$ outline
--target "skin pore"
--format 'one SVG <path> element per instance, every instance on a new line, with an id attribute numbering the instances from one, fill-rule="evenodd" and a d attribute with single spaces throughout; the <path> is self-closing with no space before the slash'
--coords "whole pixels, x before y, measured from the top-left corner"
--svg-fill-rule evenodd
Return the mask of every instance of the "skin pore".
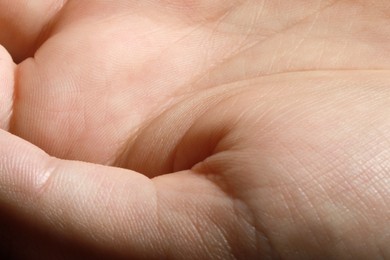
<path id="1" fill-rule="evenodd" d="M 0 0 L 0 67 L 0 190 L 0 227 L 2 250 L 15 256 L 79 258 L 90 256 L 113 255 L 117 257 L 203 259 L 211 256 L 222 259 L 285 258 L 385 258 L 389 256 L 390 137 L 389 76 L 390 61 L 388 57 L 390 4 L 385 1 L 251 1 L 194 1 L 172 0 L 122 1 L 87 0 L 83 1 L 14 1 Z"/>

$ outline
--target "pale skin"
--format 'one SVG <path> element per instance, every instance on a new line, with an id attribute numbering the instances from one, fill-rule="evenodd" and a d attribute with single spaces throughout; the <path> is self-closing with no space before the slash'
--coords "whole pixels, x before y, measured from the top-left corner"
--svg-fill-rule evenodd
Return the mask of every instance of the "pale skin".
<path id="1" fill-rule="evenodd" d="M 390 35 L 390 3 L 386 1 L 325 1 L 205 0 L 191 1 L 179 0 L 117 1 L 0 0 L 0 133 L 0 235 L 2 253 L 23 258 L 71 258 L 100 257 L 202 259 L 207 258 L 226 259 L 283 258 L 289 259 L 322 258 L 382 259 L 390 256 Z"/>

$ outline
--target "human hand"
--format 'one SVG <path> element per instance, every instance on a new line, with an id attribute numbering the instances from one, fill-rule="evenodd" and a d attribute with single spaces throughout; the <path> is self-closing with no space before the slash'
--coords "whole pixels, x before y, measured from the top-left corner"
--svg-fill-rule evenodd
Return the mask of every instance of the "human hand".
<path id="1" fill-rule="evenodd" d="M 186 1 L 182 0 L 116 1 L 20 1 L 0 0 L 0 43 L 4 46 L 0 58 L 0 127 L 0 206 L 5 215 L 1 220 L 2 246 L 10 255 L 26 258 L 74 258 L 111 256 L 141 258 L 225 259 L 278 258 L 363 258 L 388 257 L 390 237 L 390 179 L 389 175 L 390 141 L 389 93 L 388 18 L 390 4 L 383 1 L 366 2 L 336 1 Z M 13 64 L 6 48 L 18 65 Z"/>

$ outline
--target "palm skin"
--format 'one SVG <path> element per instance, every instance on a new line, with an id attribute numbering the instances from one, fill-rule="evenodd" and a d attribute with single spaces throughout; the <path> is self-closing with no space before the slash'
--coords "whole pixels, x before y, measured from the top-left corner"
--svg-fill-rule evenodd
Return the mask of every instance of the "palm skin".
<path id="1" fill-rule="evenodd" d="M 12 255 L 74 258 L 92 254 L 139 258 L 180 258 L 189 259 L 216 258 L 342 258 L 351 257 L 372 258 L 389 256 L 389 156 L 390 143 L 389 94 L 388 23 L 389 4 L 379 1 L 372 3 L 344 1 L 221 1 L 34 1 L 1 1 L 0 6 L 0 42 L 19 65 L 14 64 L 4 49 L 0 63 L 2 81 L 0 103 L 0 124 L 3 129 L 0 136 L 0 207 L 10 215 L 3 218 L 3 245 Z"/>

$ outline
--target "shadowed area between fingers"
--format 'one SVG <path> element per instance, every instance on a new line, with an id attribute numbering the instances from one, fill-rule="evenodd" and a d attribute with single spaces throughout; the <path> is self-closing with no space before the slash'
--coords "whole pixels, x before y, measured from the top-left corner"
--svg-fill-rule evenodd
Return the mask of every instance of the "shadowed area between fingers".
<path id="1" fill-rule="evenodd" d="M 67 0 L 43 0 L 31 1 L 27 0 L 17 1 L 0 0 L 0 42 L 10 53 L 17 64 L 29 57 L 33 56 L 35 52 L 50 34 L 50 31 Z"/>

